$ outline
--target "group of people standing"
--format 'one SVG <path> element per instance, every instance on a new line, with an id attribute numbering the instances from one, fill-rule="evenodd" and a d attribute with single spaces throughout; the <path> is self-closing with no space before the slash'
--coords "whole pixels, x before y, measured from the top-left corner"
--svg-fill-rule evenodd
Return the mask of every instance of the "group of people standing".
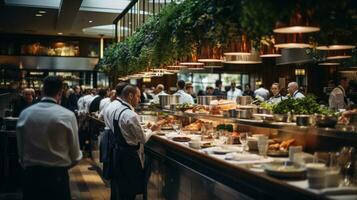
<path id="1" fill-rule="evenodd" d="M 226 99 L 238 101 L 238 96 L 250 96 L 254 98 L 276 104 L 285 99 L 289 96 L 293 98 L 304 98 L 305 96 L 299 89 L 298 83 L 294 82 L 289 82 L 287 92 L 282 88 L 280 88 L 279 83 L 272 83 L 270 90 L 265 89 L 263 85 L 259 85 L 256 90 L 252 91 L 249 84 L 246 84 L 243 92 L 241 87 L 236 85 L 236 84 L 233 80 L 230 86 L 226 87 L 226 90 L 222 90 L 222 80 L 217 80 L 215 84 L 215 89 L 211 86 L 207 86 L 205 92 L 199 91 L 197 94 L 194 92 L 192 83 L 186 83 L 182 80 L 177 81 L 177 92 L 173 93 L 175 95 L 179 95 L 179 104 L 188 103 L 193 104 L 196 100 L 196 96 L 215 96 Z M 142 93 L 146 96 L 150 96 L 152 98 L 145 101 L 150 102 L 159 103 L 159 95 L 167 95 L 164 85 L 158 84 L 152 94 L 142 89 Z"/>
<path id="2" fill-rule="evenodd" d="M 84 110 L 101 112 L 106 126 L 103 135 L 103 144 L 107 141 L 106 145 L 101 145 L 104 163 L 104 172 L 111 181 L 111 199 L 135 199 L 137 194 L 143 194 L 145 189 L 144 153 L 143 146 L 153 133 L 160 125 L 160 120 L 155 124 L 148 124 L 144 130 L 139 121 L 139 117 L 134 108 L 138 106 L 141 99 L 141 92 L 137 86 L 123 82 L 118 84 L 115 89 L 108 94 L 101 91 L 94 95 L 94 91 L 82 96 L 74 87 L 74 94 L 68 98 L 77 98 L 77 106 L 74 105 L 74 112 L 60 105 L 63 92 L 63 80 L 55 75 L 44 78 L 43 95 L 39 102 L 23 110 L 19 117 L 17 125 L 17 138 L 20 162 L 24 169 L 23 199 L 55 199 L 62 200 L 71 199 L 69 181 L 68 170 L 79 162 L 83 157 L 80 146 L 77 121 L 75 113 L 80 114 Z"/>

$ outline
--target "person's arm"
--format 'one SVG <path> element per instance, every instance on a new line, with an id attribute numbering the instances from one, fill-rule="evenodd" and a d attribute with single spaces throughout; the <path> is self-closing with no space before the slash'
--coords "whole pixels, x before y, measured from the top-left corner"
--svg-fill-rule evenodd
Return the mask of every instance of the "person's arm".
<path id="1" fill-rule="evenodd" d="M 75 166 L 82 158 L 82 153 L 80 150 L 78 135 L 78 128 L 76 119 L 75 115 L 72 115 L 72 119 L 70 121 L 70 128 L 68 145 L 69 147 L 69 155 L 71 159 L 72 164 L 69 166 L 71 167 Z"/>
<path id="2" fill-rule="evenodd" d="M 25 130 L 23 129 L 27 129 L 25 127 L 24 118 L 21 114 L 17 122 L 16 129 L 16 133 L 17 145 L 19 161 L 20 165 L 23 166 L 23 134 Z"/>

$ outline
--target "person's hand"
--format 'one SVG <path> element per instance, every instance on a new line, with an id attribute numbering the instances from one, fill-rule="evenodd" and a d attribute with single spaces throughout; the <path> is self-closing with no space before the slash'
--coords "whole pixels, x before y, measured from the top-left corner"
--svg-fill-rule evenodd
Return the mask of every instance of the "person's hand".
<path id="1" fill-rule="evenodd" d="M 160 129 L 160 125 L 156 124 L 154 124 L 150 127 L 151 131 L 156 131 Z"/>

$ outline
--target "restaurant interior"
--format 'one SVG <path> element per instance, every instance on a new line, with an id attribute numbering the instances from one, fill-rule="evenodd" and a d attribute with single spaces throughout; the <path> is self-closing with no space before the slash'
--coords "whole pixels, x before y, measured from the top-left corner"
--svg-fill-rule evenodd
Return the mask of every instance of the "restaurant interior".
<path id="1" fill-rule="evenodd" d="M 137 149 L 145 176 L 142 180 L 144 189 L 129 199 L 225 200 L 242 199 L 316 199 L 357 200 L 357 1 L 349 0 L 330 1 L 318 0 L 223 0 L 46 0 L 0 0 L 0 200 L 25 199 L 24 182 L 25 167 L 21 165 L 21 157 L 19 140 L 21 115 L 30 108 L 43 103 L 45 81 L 47 76 L 59 76 L 63 83 L 59 104 L 71 112 L 77 119 L 79 143 L 82 157 L 78 164 L 68 169 L 71 199 L 122 199 L 114 197 L 114 177 L 107 177 L 104 143 L 108 129 L 117 134 L 111 126 L 110 108 L 116 101 L 128 103 L 137 120 L 131 121 L 141 129 L 132 134 L 150 135 Z M 138 106 L 124 98 L 126 85 L 140 90 Z M 133 130 L 122 128 L 119 121 L 119 129 L 126 133 Z"/>

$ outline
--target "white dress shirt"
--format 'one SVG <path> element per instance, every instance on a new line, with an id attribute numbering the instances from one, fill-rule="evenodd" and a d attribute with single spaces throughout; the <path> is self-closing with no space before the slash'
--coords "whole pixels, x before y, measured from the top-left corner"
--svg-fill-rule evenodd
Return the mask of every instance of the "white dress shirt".
<path id="1" fill-rule="evenodd" d="M 270 97 L 268 101 L 266 102 L 274 104 L 280 103 L 283 99 L 284 100 L 288 98 L 284 96 L 281 96 L 279 93 L 278 95 Z"/>
<path id="2" fill-rule="evenodd" d="M 152 102 L 156 103 L 154 104 L 159 104 L 160 103 L 159 99 L 159 95 L 166 95 L 168 94 L 163 91 L 162 91 L 159 93 L 154 95 L 153 98 Z"/>
<path id="3" fill-rule="evenodd" d="M 46 100 L 53 101 L 53 103 L 45 102 L 40 102 L 29 107 L 20 114 L 17 124 L 17 138 L 20 162 L 24 167 L 33 166 L 42 166 L 65 167 L 72 166 L 82 158 L 82 154 L 79 147 L 77 121 L 73 112 L 55 103 L 55 99 L 49 97 L 45 97 L 41 100 Z"/>
<path id="4" fill-rule="evenodd" d="M 123 111 L 118 122 L 119 127 L 122 134 L 124 138 L 128 145 L 140 145 L 138 152 L 140 158 L 143 166 L 144 160 L 144 145 L 149 139 L 153 133 L 151 130 L 144 131 L 140 124 L 139 115 L 135 111 L 135 110 L 131 105 L 124 101 L 121 101 L 124 103 L 119 103 L 116 110 L 108 112 L 109 107 L 107 107 L 106 115 L 109 115 L 109 119 L 107 119 L 109 128 L 114 132 L 113 119 L 118 119 L 120 112 L 128 107 L 130 108 L 124 111 Z M 114 100 L 111 104 L 114 102 L 119 102 Z"/>
<path id="5" fill-rule="evenodd" d="M 78 111 L 80 114 L 84 114 L 89 113 L 89 110 L 90 104 L 95 98 L 99 96 L 99 95 L 94 96 L 93 94 L 90 94 L 83 96 L 79 99 L 77 105 L 78 103 Z"/>
<path id="6" fill-rule="evenodd" d="M 106 128 L 111 128 L 109 129 L 114 130 L 113 124 L 112 119 L 113 121 L 113 116 L 116 109 L 118 109 L 121 104 L 120 101 L 116 100 L 110 102 L 107 107 L 103 109 L 102 114 Z M 118 97 L 116 98 L 120 100 L 120 98 Z"/>
<path id="7" fill-rule="evenodd" d="M 107 97 L 103 99 L 100 101 L 99 110 L 100 113 L 105 107 L 109 105 L 110 101 L 111 103 L 110 97 Z"/>
<path id="8" fill-rule="evenodd" d="M 228 100 L 232 100 L 237 101 L 237 97 L 240 96 L 242 96 L 242 91 L 240 89 L 236 88 L 235 89 L 233 92 L 231 88 L 227 93 L 227 98 Z"/>
<path id="9" fill-rule="evenodd" d="M 192 96 L 184 91 L 183 90 L 179 90 L 173 95 L 179 95 L 179 103 L 182 104 L 186 103 L 193 104 L 194 104 L 194 100 Z"/>
<path id="10" fill-rule="evenodd" d="M 305 94 L 304 96 L 300 91 L 296 90 L 293 94 L 292 98 L 295 99 L 305 98 Z"/>
<path id="11" fill-rule="evenodd" d="M 263 98 L 265 100 L 267 100 L 269 97 L 269 91 L 267 89 L 260 87 L 262 88 L 259 88 L 254 91 L 254 95 L 255 97 L 259 96 Z"/>
<path id="12" fill-rule="evenodd" d="M 329 99 L 329 108 L 333 110 L 344 109 L 346 107 L 345 98 L 345 91 L 343 87 L 339 85 L 338 87 L 334 88 L 330 94 Z"/>

